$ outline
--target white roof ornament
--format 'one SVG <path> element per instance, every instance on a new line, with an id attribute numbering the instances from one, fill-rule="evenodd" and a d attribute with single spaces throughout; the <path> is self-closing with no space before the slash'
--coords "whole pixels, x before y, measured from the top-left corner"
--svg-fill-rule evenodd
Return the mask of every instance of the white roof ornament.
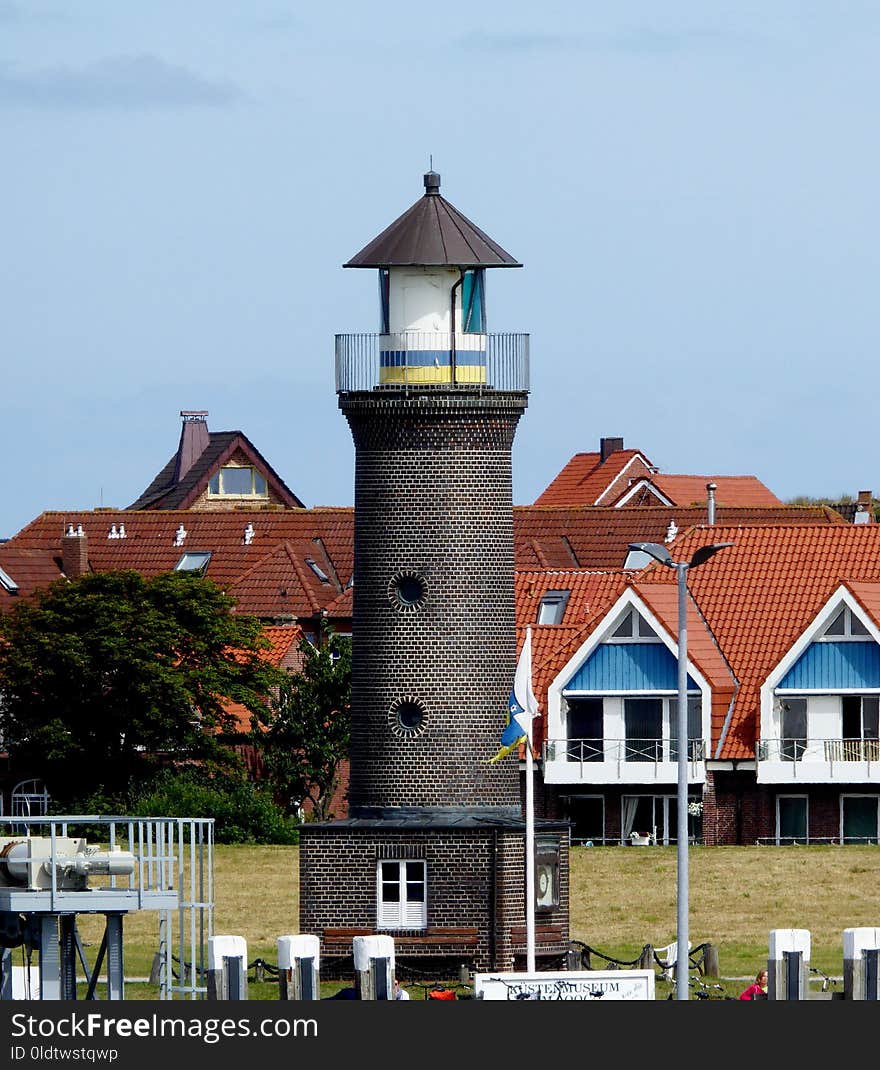
<path id="1" fill-rule="evenodd" d="M 108 539 L 118 539 L 119 535 L 116 524 L 112 524 L 110 530 L 108 534 Z"/>
<path id="2" fill-rule="evenodd" d="M 251 521 L 244 527 L 243 540 L 245 545 L 250 545 L 256 533 Z"/>
<path id="3" fill-rule="evenodd" d="M 175 532 L 174 542 L 173 546 L 182 546 L 188 533 L 187 532 L 182 523 L 181 523 Z"/>
<path id="4" fill-rule="evenodd" d="M 76 536 L 80 537 L 84 537 L 84 532 L 83 527 L 81 523 L 79 523 L 75 532 Z"/>
<path id="5" fill-rule="evenodd" d="M 69 524 L 66 532 L 66 536 L 71 537 L 77 535 L 72 524 Z"/>
<path id="6" fill-rule="evenodd" d="M 125 526 L 124 523 L 120 523 L 118 529 L 118 538 L 122 539 L 126 538 Z"/>
<path id="7" fill-rule="evenodd" d="M 668 526 L 665 538 L 665 543 L 670 543 L 674 540 L 678 533 L 679 529 L 673 518 L 670 522 Z"/>

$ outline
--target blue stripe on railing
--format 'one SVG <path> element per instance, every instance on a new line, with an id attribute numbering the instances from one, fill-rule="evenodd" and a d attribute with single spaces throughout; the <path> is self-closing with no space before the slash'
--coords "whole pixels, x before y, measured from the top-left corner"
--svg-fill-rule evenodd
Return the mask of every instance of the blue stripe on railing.
<path id="1" fill-rule="evenodd" d="M 451 366 L 451 355 L 449 350 L 380 350 L 380 367 L 404 367 Z M 455 353 L 455 365 L 483 365 L 486 361 L 485 351 L 473 350 L 462 350 Z"/>

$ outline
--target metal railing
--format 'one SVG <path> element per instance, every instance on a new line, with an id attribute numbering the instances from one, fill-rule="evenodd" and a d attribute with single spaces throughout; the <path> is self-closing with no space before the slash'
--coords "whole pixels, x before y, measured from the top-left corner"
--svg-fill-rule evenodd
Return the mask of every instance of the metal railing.
<path id="1" fill-rule="evenodd" d="M 40 854 L 31 846 L 23 857 L 22 866 L 36 857 L 48 875 L 37 889 L 0 875 L 0 910 L 26 914 L 32 911 L 54 914 L 149 911 L 158 913 L 157 954 L 159 999 L 205 999 L 208 940 L 213 934 L 213 866 L 214 818 L 114 817 L 95 815 L 18 816 L 0 820 L 0 843 L 5 837 L 41 842 Z M 71 871 L 71 842 L 83 841 L 80 853 L 84 863 L 99 846 L 131 854 L 133 866 L 75 883 L 65 877 Z"/>
<path id="2" fill-rule="evenodd" d="M 870 739 L 830 739 L 812 740 L 799 737 L 766 738 L 759 741 L 756 748 L 757 761 L 848 763 L 871 763 L 880 762 L 880 740 Z"/>
<path id="3" fill-rule="evenodd" d="M 529 335 L 513 333 L 480 334 L 406 331 L 387 334 L 339 334 L 335 340 L 335 371 L 336 393 L 343 393 L 388 388 L 420 389 L 433 388 L 527 392 L 529 388 Z"/>
<path id="4" fill-rule="evenodd" d="M 678 746 L 675 740 L 651 738 L 641 739 L 631 737 L 622 739 L 607 738 L 601 739 L 551 739 L 546 741 L 544 747 L 544 761 L 564 761 L 580 763 L 611 762 L 647 762 L 651 763 L 678 762 Z M 705 742 L 701 739 L 688 739 L 688 761 L 705 761 Z"/>

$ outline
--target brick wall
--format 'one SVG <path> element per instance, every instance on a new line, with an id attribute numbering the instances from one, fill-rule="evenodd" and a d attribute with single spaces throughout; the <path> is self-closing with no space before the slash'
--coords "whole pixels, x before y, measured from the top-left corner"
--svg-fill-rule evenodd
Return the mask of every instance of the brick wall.
<path id="1" fill-rule="evenodd" d="M 511 453 L 515 428 L 527 402 L 522 395 L 406 396 L 397 392 L 342 395 L 339 404 L 350 425 L 356 449 L 352 723 L 350 806 L 511 806 L 518 802 L 515 762 L 486 763 L 498 747 L 515 666 Z M 394 598 L 395 576 L 418 577 L 425 594 L 419 605 L 402 607 Z M 415 731 L 401 731 L 394 711 L 401 701 L 414 704 L 423 720 Z"/>
<path id="2" fill-rule="evenodd" d="M 300 931 L 318 935 L 322 940 L 322 959 L 347 959 L 351 953 L 350 939 L 328 943 L 325 931 L 343 926 L 376 932 L 376 876 L 378 859 L 424 858 L 428 876 L 428 930 L 469 927 L 477 930 L 474 946 L 439 942 L 418 944 L 418 933 L 383 929 L 396 940 L 395 956 L 405 961 L 457 958 L 476 970 L 509 970 L 520 964 L 525 952 L 523 932 L 525 927 L 523 829 L 507 828 L 404 830 L 375 823 L 369 828 L 346 825 L 304 825 L 300 845 Z M 536 913 L 536 957 L 563 957 L 568 947 L 569 876 L 567 833 L 561 830 L 560 907 Z"/>

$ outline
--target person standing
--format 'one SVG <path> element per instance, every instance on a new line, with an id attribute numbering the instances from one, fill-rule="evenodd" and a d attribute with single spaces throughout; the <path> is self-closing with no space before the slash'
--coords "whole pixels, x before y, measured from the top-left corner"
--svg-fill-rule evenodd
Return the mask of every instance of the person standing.
<path id="1" fill-rule="evenodd" d="M 757 974 L 753 983 L 751 984 L 740 994 L 739 999 L 745 1001 L 761 999 L 766 999 L 768 990 L 768 970 L 762 969 Z"/>
<path id="2" fill-rule="evenodd" d="M 394 1000 L 410 1000 L 411 998 L 409 993 L 405 989 L 401 987 L 399 980 L 395 977 L 394 984 Z"/>

